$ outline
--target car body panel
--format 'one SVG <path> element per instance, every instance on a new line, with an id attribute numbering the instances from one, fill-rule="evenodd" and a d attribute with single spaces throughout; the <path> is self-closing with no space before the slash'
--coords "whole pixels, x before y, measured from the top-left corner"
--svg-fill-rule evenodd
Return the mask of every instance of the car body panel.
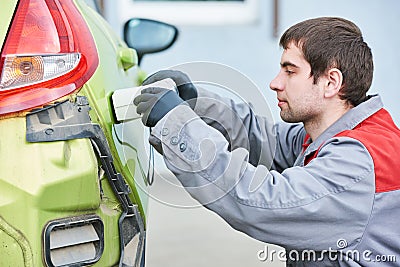
<path id="1" fill-rule="evenodd" d="M 140 120 L 118 124 L 114 120 L 110 99 L 112 94 L 115 90 L 137 86 L 139 81 L 131 77 L 139 78 L 141 70 L 136 66 L 125 71 L 122 61 L 122 57 L 127 54 L 123 51 L 135 51 L 127 47 L 125 43 L 117 36 L 98 14 L 92 14 L 86 16 L 89 27 L 94 34 L 96 44 L 99 51 L 100 65 L 104 62 L 115 64 L 115 67 L 102 68 L 98 68 L 92 77 L 85 85 L 80 92 L 89 98 L 90 105 L 93 109 L 91 116 L 93 121 L 100 124 L 108 137 L 117 167 L 123 173 L 132 189 L 138 188 L 134 193 L 135 197 L 140 199 L 141 206 L 143 213 L 147 208 L 147 204 L 148 196 L 146 192 L 146 184 L 144 175 L 147 173 L 147 156 L 144 146 L 144 133 L 145 129 Z M 102 22 L 105 27 L 109 29 L 108 35 L 100 34 L 98 26 Z M 124 142 L 120 141 L 123 134 L 129 134 L 129 138 L 124 138 Z M 140 168 L 136 168 L 134 164 L 137 160 L 140 164 Z M 83 12 L 89 12 L 97 13 L 90 9 L 84 9 Z M 76 2 L 81 6 L 86 5 L 81 1 Z M 109 51 L 108 53 L 100 52 L 102 51 Z M 132 179 L 136 176 L 136 180 Z"/>

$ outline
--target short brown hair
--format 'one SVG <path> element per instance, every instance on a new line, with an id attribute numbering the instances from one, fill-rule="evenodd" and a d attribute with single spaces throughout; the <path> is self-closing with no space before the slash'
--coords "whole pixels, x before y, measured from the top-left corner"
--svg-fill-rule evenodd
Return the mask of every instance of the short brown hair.
<path id="1" fill-rule="evenodd" d="M 321 17 L 303 21 L 292 26 L 283 34 L 280 40 L 280 44 L 285 50 L 292 43 L 301 49 L 304 57 L 311 66 L 311 71 L 310 75 L 314 77 L 314 84 L 318 81 L 319 77 L 325 73 L 330 68 L 338 68 L 343 73 L 343 85 L 340 91 L 340 98 L 355 106 L 367 99 L 366 94 L 371 85 L 373 76 L 373 62 L 371 50 L 363 39 L 360 29 L 352 22 L 343 18 L 329 17 Z"/>

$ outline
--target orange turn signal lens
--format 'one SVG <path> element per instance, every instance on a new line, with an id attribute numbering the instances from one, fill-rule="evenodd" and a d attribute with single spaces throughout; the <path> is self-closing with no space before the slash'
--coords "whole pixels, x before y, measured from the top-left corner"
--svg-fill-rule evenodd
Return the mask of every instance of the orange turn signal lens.
<path id="1" fill-rule="evenodd" d="M 61 76 L 69 72 L 77 66 L 81 57 L 79 53 L 70 53 L 68 54 L 44 55 L 25 56 L 9 55 L 5 57 L 3 73 L 0 82 L 0 90 L 3 91 L 47 81 Z"/>

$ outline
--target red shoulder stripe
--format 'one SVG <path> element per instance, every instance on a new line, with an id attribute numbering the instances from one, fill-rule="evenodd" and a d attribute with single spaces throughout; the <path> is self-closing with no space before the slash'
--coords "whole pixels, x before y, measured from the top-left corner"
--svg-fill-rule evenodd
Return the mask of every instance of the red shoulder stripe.
<path id="1" fill-rule="evenodd" d="M 348 130 L 338 134 L 337 136 L 345 136 L 353 138 L 361 142 L 368 150 L 374 162 L 376 190 L 377 193 L 398 190 L 400 189 L 400 131 L 393 121 L 389 113 L 384 109 L 382 109 L 377 112 L 358 125 L 352 130 Z"/>

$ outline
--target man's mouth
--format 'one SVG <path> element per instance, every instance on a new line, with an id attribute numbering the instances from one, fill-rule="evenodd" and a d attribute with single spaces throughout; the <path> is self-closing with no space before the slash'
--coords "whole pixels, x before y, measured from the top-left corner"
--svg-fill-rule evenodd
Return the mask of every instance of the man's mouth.
<path id="1" fill-rule="evenodd" d="M 278 99 L 278 106 L 280 107 L 285 104 L 288 102 L 279 98 Z"/>

